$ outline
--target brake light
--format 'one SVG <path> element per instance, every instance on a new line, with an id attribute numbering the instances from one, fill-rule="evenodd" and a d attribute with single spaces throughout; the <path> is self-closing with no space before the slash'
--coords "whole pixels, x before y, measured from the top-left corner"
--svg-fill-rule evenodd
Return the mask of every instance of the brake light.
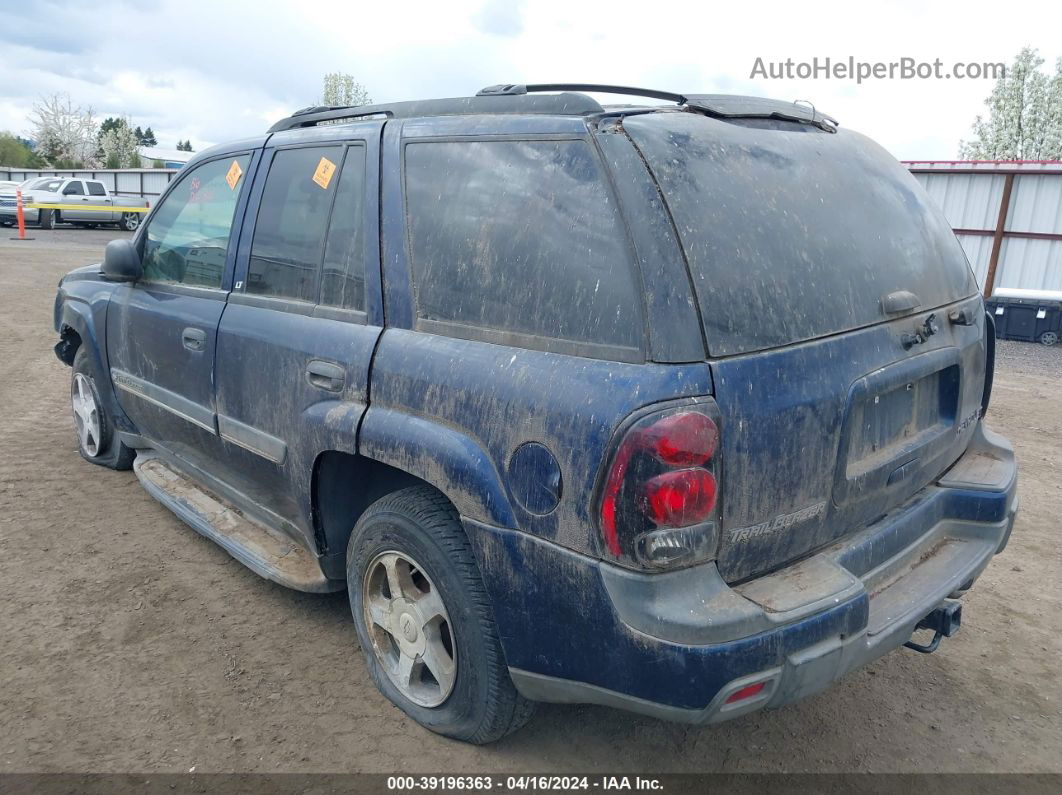
<path id="1" fill-rule="evenodd" d="M 709 413 L 718 416 L 714 402 L 708 401 L 692 406 L 661 411 L 640 419 L 625 434 L 614 453 L 602 487 L 599 510 L 600 527 L 605 548 L 610 555 L 622 563 L 658 568 L 671 568 L 710 559 L 715 553 L 718 504 L 718 424 Z"/>
<path id="2" fill-rule="evenodd" d="M 716 495 L 716 484 L 714 476 L 706 470 L 698 468 L 674 471 L 655 476 L 647 482 L 645 490 L 648 517 L 658 526 L 673 527 L 687 526 L 708 519 L 714 507 Z"/>

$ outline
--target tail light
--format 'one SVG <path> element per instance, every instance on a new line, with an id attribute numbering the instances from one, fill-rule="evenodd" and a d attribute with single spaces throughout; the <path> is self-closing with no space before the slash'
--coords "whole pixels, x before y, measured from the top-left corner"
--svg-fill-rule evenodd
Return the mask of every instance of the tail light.
<path id="1" fill-rule="evenodd" d="M 719 437 L 718 412 L 713 400 L 662 410 L 638 418 L 623 434 L 612 456 L 601 486 L 599 509 L 599 524 L 605 553 L 622 564 L 655 569 L 677 568 L 710 559 L 715 556 L 719 508 Z"/>

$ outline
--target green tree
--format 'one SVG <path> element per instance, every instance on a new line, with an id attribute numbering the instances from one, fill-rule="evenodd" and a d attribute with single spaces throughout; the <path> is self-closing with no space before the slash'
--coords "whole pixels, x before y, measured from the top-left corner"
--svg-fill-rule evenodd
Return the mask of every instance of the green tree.
<path id="1" fill-rule="evenodd" d="M 150 126 L 144 130 L 141 142 L 142 146 L 152 147 L 157 146 L 158 143 L 155 134 Z"/>
<path id="2" fill-rule="evenodd" d="M 9 132 L 0 132 L 0 165 L 29 168 L 39 168 L 44 166 L 43 161 L 30 147 L 26 142 Z"/>
<path id="3" fill-rule="evenodd" d="M 346 107 L 371 104 L 372 100 L 365 86 L 355 81 L 352 75 L 341 72 L 326 73 L 323 78 L 323 90 L 320 104 Z"/>
<path id="4" fill-rule="evenodd" d="M 1013 63 L 999 79 L 985 103 L 988 108 L 988 118 L 978 115 L 973 125 L 973 139 L 960 142 L 960 158 L 982 160 L 1062 159 L 1062 57 L 1056 62 L 1054 75 L 1050 76 L 1040 69 L 1045 61 L 1034 48 L 1024 47 Z"/>

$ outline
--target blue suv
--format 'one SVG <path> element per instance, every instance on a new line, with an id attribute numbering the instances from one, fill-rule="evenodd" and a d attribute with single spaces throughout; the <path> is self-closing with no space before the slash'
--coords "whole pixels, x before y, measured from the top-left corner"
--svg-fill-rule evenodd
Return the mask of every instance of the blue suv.
<path id="1" fill-rule="evenodd" d="M 809 106 L 744 97 L 678 94 L 594 85 L 501 85 L 474 97 L 298 111 L 261 136 L 205 150 L 183 169 L 133 238 L 110 242 L 102 264 L 77 269 L 62 279 L 55 305 L 56 355 L 73 369 L 72 404 L 82 457 L 113 469 L 133 468 L 147 492 L 266 579 L 306 592 L 348 591 L 358 638 L 373 679 L 387 698 L 430 730 L 475 743 L 494 741 L 528 721 L 535 701 L 598 703 L 679 721 L 710 723 L 802 698 L 901 644 L 927 653 L 959 627 L 961 596 L 1007 542 L 1016 511 L 1016 469 L 1011 445 L 983 425 L 992 384 L 994 333 L 963 250 L 918 183 L 884 150 Z M 581 91 L 639 94 L 656 102 L 605 107 Z"/>

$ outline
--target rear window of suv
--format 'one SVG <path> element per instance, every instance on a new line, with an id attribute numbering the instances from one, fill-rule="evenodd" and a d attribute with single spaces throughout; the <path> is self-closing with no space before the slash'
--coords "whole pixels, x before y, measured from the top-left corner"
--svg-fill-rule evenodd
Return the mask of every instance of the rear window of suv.
<path id="1" fill-rule="evenodd" d="M 735 124 L 707 118 L 696 113 L 652 113 L 624 119 L 624 127 L 652 169 L 674 218 L 696 288 L 709 348 L 713 356 L 726 356 L 777 347 L 883 322 L 882 298 L 901 289 L 915 293 L 926 310 L 972 295 L 977 290 L 968 262 L 948 223 L 907 170 L 884 150 L 862 135 L 841 129 L 835 135 L 804 126 Z"/>
<path id="2" fill-rule="evenodd" d="M 414 141 L 405 146 L 405 187 L 413 277 L 420 328 L 438 333 L 566 353 L 626 360 L 636 358 L 644 337 L 640 301 L 626 235 L 605 176 L 590 144 L 583 140 Z"/>

